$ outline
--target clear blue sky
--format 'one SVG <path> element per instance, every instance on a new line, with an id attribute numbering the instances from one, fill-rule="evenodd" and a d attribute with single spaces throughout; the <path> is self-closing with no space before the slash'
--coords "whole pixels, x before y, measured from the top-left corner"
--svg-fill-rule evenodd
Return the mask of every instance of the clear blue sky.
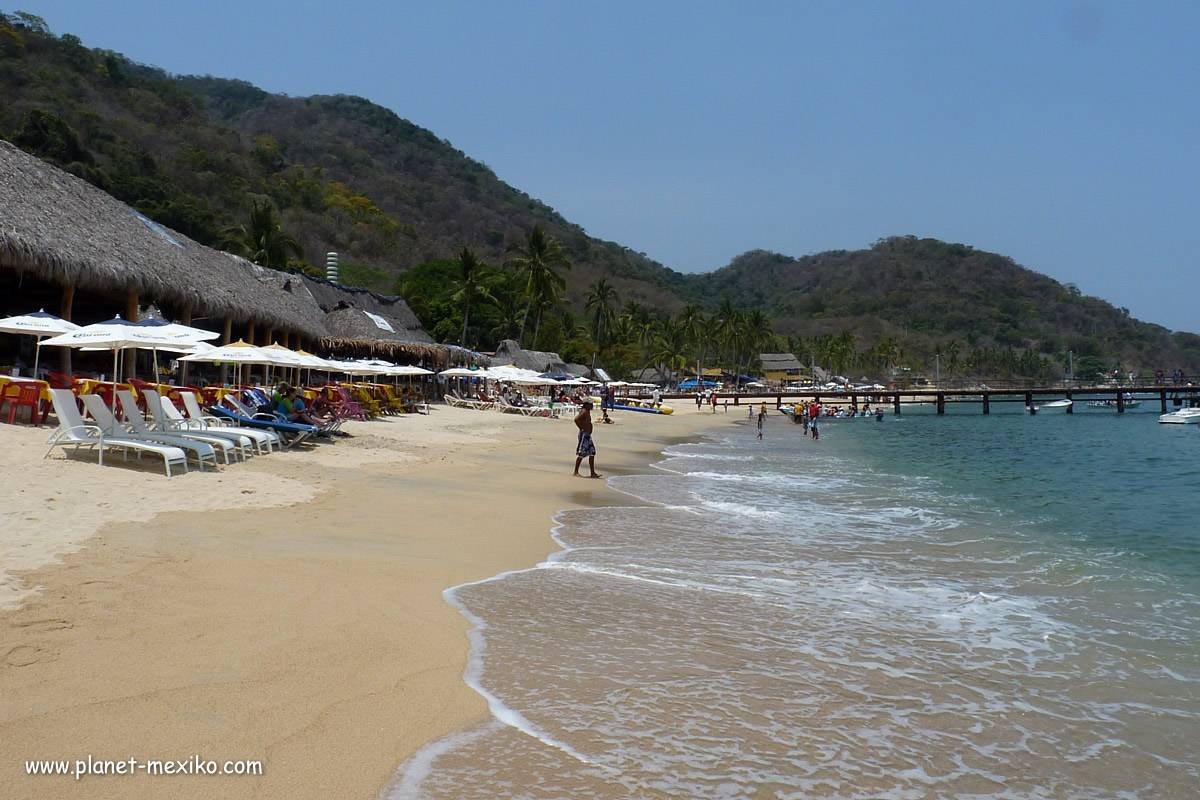
<path id="1" fill-rule="evenodd" d="M 432 131 L 598 237 L 628 245 L 680 271 L 711 271 L 748 249 L 762 248 L 797 256 L 833 248 L 858 249 L 889 235 L 930 236 L 992 250 L 1172 329 L 1200 331 L 1200 269 L 1195 242 L 1200 207 L 1200 2 L 1005 1 L 885 2 L 522 2 L 315 2 L 300 0 L 99 3 L 76 0 L 4 0 L 4 8 L 39 14 L 55 30 L 173 72 L 238 78 L 286 94 L 345 93 L 363 96 Z"/>

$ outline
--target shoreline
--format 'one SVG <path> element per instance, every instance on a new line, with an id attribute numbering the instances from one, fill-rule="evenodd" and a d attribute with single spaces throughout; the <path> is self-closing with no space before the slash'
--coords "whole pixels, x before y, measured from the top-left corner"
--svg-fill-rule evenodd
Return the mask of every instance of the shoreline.
<path id="1" fill-rule="evenodd" d="M 33 446 L 17 447 L 33 482 L 45 471 L 74 518 L 93 514 L 73 498 L 119 484 L 127 521 L 111 521 L 92 536 L 62 544 L 61 562 L 21 573 L 20 580 L 41 590 L 20 589 L 20 606 L 0 608 L 0 697 L 0 780 L 27 797 L 278 797 L 304 795 L 375 797 L 391 783 L 400 764 L 426 744 L 487 716 L 487 703 L 464 683 L 469 623 L 441 597 L 444 589 L 538 563 L 558 548 L 551 537 L 556 512 L 603 502 L 608 483 L 570 477 L 574 430 L 567 419 L 554 421 L 436 407 L 432 416 L 394 418 L 350 427 L 352 438 L 230 466 L 219 476 L 195 473 L 170 479 L 141 470 L 67 462 L 59 456 L 32 464 Z M 741 417 L 683 412 L 667 417 L 625 413 L 614 426 L 597 426 L 598 470 L 606 475 L 644 472 L 671 440 L 692 440 L 709 428 L 732 424 Z M 263 777 L 172 778 L 147 776 L 25 777 L 26 759 L 181 758 L 197 752 L 203 758 L 262 759 Z M 0 436 L 41 442 L 43 431 L 15 429 Z M 145 512 L 150 497 L 167 509 Z M 8 501 L 31 507 L 29 494 Z"/>

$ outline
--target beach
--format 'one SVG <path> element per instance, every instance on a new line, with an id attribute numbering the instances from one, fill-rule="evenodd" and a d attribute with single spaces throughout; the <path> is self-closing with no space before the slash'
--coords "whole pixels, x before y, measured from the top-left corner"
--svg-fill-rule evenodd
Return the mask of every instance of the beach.
<path id="1" fill-rule="evenodd" d="M 605 482 L 572 477 L 575 428 L 570 422 L 437 407 L 432 414 L 345 425 L 351 436 L 210 471 L 164 478 L 160 466 L 112 466 L 43 455 L 49 428 L 1 427 L 0 468 L 11 478 L 0 490 L 0 502 L 8 511 L 0 548 L 0 781 L 9 796 L 23 798 L 376 797 L 392 780 L 398 765 L 422 745 L 488 716 L 486 701 L 463 682 L 469 622 L 442 597 L 446 588 L 539 563 L 558 547 L 550 536 L 553 514 L 563 509 L 632 502 Z M 682 405 L 673 417 L 622 412 L 613 426 L 597 425 L 598 469 L 607 476 L 642 474 L 668 443 L 697 440 L 708 430 L 746 421 L 738 409 L 702 415 Z M 28 775 L 27 760 L 88 760 L 260 762 L 262 775 Z"/>

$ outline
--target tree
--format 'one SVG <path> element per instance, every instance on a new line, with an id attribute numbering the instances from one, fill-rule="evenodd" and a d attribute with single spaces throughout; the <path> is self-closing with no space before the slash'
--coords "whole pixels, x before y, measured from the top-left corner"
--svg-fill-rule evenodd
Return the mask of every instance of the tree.
<path id="1" fill-rule="evenodd" d="M 525 279 L 524 295 L 525 307 L 519 334 L 522 344 L 531 306 L 538 306 L 538 319 L 535 325 L 534 346 L 536 346 L 537 328 L 540 321 L 541 309 L 549 303 L 558 299 L 558 292 L 565 289 L 565 279 L 555 271 L 556 267 L 571 269 L 571 263 L 564 254 L 558 242 L 538 223 L 526 236 L 524 244 L 510 246 L 509 250 L 517 254 L 505 263 Z"/>
<path id="2" fill-rule="evenodd" d="M 648 366 L 654 365 L 664 379 L 671 373 L 677 373 L 683 369 L 687 363 L 689 345 L 688 336 L 685 328 L 679 321 L 667 320 L 658 325 L 651 340 L 647 356 Z"/>
<path id="3" fill-rule="evenodd" d="M 223 230 L 221 245 L 224 249 L 244 257 L 259 265 L 278 270 L 286 270 L 289 251 L 298 258 L 303 258 L 303 249 L 297 240 L 282 230 L 281 222 L 273 205 L 268 200 L 261 203 L 255 202 L 252 209 L 249 224 L 232 226 Z"/>
<path id="4" fill-rule="evenodd" d="M 451 296 L 452 301 L 462 304 L 463 320 L 462 333 L 460 337 L 460 346 L 467 347 L 466 340 L 472 301 L 492 299 L 490 289 L 487 284 L 488 268 L 486 264 L 479 260 L 474 252 L 468 248 L 464 248 L 460 254 L 457 262 L 458 274 L 452 285 L 455 291 Z"/>
<path id="5" fill-rule="evenodd" d="M 602 349 L 602 334 L 605 328 L 611 328 L 615 318 L 614 306 L 619 300 L 617 292 L 607 279 L 601 279 L 589 287 L 589 291 L 586 300 L 585 309 L 593 314 L 595 322 L 595 343 L 597 351 Z"/>

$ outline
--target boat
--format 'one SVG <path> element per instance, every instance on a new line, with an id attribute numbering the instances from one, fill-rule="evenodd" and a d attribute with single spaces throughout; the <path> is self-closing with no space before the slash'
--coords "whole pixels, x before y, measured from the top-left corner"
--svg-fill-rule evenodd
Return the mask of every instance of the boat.
<path id="1" fill-rule="evenodd" d="M 1105 400 L 1094 400 L 1089 402 L 1088 406 L 1092 408 L 1115 408 L 1119 405 L 1116 400 L 1107 399 Z M 1134 408 L 1139 407 L 1141 400 L 1124 400 L 1122 404 L 1124 408 Z"/>
<path id="2" fill-rule="evenodd" d="M 673 413 L 673 408 L 665 405 L 657 407 L 649 406 L 638 406 L 632 405 L 618 404 L 611 407 L 612 409 L 665 415 L 669 415 Z"/>
<path id="3" fill-rule="evenodd" d="M 1200 424 L 1200 408 L 1185 408 L 1175 411 L 1160 415 L 1158 419 L 1159 423 L 1188 424 Z"/>
<path id="4" fill-rule="evenodd" d="M 1070 409 L 1073 405 L 1073 401 L 1068 399 L 1052 401 L 1038 406 L 1031 405 L 1026 407 L 1027 411 L 1031 414 L 1035 414 L 1039 411 L 1050 411 Z"/>

